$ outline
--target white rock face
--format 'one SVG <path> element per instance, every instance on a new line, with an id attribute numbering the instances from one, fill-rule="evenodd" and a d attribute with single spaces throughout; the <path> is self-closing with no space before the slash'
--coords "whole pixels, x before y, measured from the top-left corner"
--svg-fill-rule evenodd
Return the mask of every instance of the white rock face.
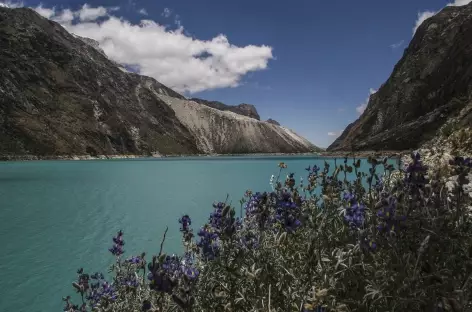
<path id="1" fill-rule="evenodd" d="M 257 120 L 228 111 L 221 111 L 192 101 L 180 99 L 168 96 L 164 94 L 156 94 L 173 109 L 177 117 L 193 134 L 197 141 L 197 147 L 204 153 L 242 153 L 249 152 L 253 153 L 300 152 L 308 152 L 313 151 L 314 147 L 309 141 L 301 137 L 290 129 Z"/>

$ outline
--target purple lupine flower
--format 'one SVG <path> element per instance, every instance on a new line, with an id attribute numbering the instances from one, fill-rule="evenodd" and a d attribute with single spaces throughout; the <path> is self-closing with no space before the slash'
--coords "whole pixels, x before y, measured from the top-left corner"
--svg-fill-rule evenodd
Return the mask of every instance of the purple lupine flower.
<path id="1" fill-rule="evenodd" d="M 142 262 L 142 258 L 139 256 L 134 257 L 134 256 L 130 258 L 125 260 L 126 262 L 134 264 L 138 264 Z"/>
<path id="2" fill-rule="evenodd" d="M 404 181 L 409 188 L 413 190 L 418 188 L 422 188 L 424 185 L 428 183 L 428 179 L 426 177 L 427 170 L 427 166 L 423 165 L 421 158 L 419 153 L 412 153 L 411 157 L 413 161 L 407 165 L 404 171 L 406 174 Z"/>
<path id="3" fill-rule="evenodd" d="M 472 167 L 472 159 L 468 157 L 468 159 L 467 157 L 464 161 L 464 165 L 468 167 Z"/>
<path id="4" fill-rule="evenodd" d="M 375 185 L 374 183 L 374 189 L 378 191 L 379 192 L 383 189 L 384 185 L 383 179 L 381 176 L 378 180 L 377 178 Z"/>
<path id="5" fill-rule="evenodd" d="M 117 233 L 117 236 L 115 237 L 113 237 L 113 242 L 118 245 L 120 246 L 124 246 L 123 233 L 121 230 Z"/>
<path id="6" fill-rule="evenodd" d="M 284 226 L 287 231 L 287 232 L 292 233 L 296 231 L 301 225 L 301 221 L 297 219 L 296 219 L 292 216 L 286 220 L 286 221 Z"/>
<path id="7" fill-rule="evenodd" d="M 454 159 L 449 161 L 450 165 L 468 167 L 472 167 L 472 162 L 471 158 L 468 157 L 466 158 L 460 156 L 456 156 Z"/>
<path id="8" fill-rule="evenodd" d="M 188 279 L 193 280 L 197 278 L 199 274 L 199 272 L 196 268 L 188 266 L 184 266 L 182 269 L 182 270 L 184 274 Z"/>
<path id="9" fill-rule="evenodd" d="M 92 307 L 95 307 L 103 298 L 105 299 L 114 301 L 117 297 L 115 290 L 112 285 L 105 281 L 100 285 L 94 285 L 92 291 L 89 292 L 86 298 L 87 300 L 91 302 Z M 96 283 L 100 284 L 100 281 Z"/>
<path id="10" fill-rule="evenodd" d="M 91 279 L 100 280 L 104 279 L 104 275 L 102 273 L 96 272 L 90 276 Z"/>
<path id="11" fill-rule="evenodd" d="M 364 223 L 365 219 L 365 205 L 357 201 L 355 196 L 351 193 L 344 193 L 344 199 L 347 203 L 345 210 L 344 219 L 346 223 L 354 229 L 362 227 Z"/>
<path id="12" fill-rule="evenodd" d="M 375 241 L 371 240 L 372 239 L 363 238 L 360 245 L 363 250 L 370 252 L 375 252 L 377 249 L 377 245 Z"/>
<path id="13" fill-rule="evenodd" d="M 153 262 L 154 263 L 149 263 L 148 267 L 150 272 L 148 274 L 148 278 L 150 281 L 149 288 L 159 292 L 172 293 L 173 288 L 176 286 L 176 281 L 174 280 L 175 272 L 172 272 L 167 265 L 167 269 L 162 267 L 157 263 Z M 166 258 L 165 262 L 173 258 Z"/>
<path id="14" fill-rule="evenodd" d="M 191 220 L 189 216 L 188 215 L 184 215 L 179 219 L 179 223 L 182 224 L 180 231 L 184 232 L 188 232 L 189 231 L 189 227 L 191 224 Z"/>
<path id="15" fill-rule="evenodd" d="M 113 255 L 118 256 L 119 256 L 124 253 L 123 247 L 125 243 L 124 242 L 123 237 L 123 233 L 121 230 L 117 233 L 117 237 L 113 237 L 113 242 L 115 243 L 109 250 Z"/>
<path id="16" fill-rule="evenodd" d="M 149 311 L 152 307 L 151 302 L 148 300 L 144 300 L 142 304 L 141 311 L 144 312 Z"/>
<path id="17" fill-rule="evenodd" d="M 161 268 L 166 273 L 171 276 L 173 276 L 178 275 L 181 261 L 176 255 L 172 255 L 172 256 L 167 255 L 165 258 L 164 262 L 162 263 Z"/>
<path id="18" fill-rule="evenodd" d="M 273 217 L 273 221 L 280 226 L 289 233 L 294 233 L 301 225 L 301 221 L 298 219 L 301 215 L 301 210 L 299 206 L 292 198 L 292 193 L 284 191 L 276 199 L 276 206 L 275 213 Z"/>
<path id="19" fill-rule="evenodd" d="M 109 248 L 109 250 L 113 255 L 118 256 L 122 255 L 124 252 L 124 251 L 121 246 L 115 244 L 112 248 Z"/>
<path id="20" fill-rule="evenodd" d="M 213 204 L 214 210 L 210 215 L 208 224 L 213 230 L 211 231 L 217 233 L 221 240 L 232 235 L 236 230 L 239 225 L 239 221 L 236 220 L 235 215 L 235 211 L 224 203 L 220 202 Z"/>
<path id="21" fill-rule="evenodd" d="M 198 236 L 200 236 L 200 240 L 197 244 L 202 254 L 204 260 L 212 260 L 219 255 L 219 249 L 217 241 L 219 237 L 214 228 L 209 225 L 205 225 L 207 226 L 202 227 L 198 233 Z"/>
<path id="22" fill-rule="evenodd" d="M 355 199 L 355 195 L 351 193 L 346 192 L 345 194 L 344 192 L 343 198 L 344 200 L 349 202 Z"/>
<path id="23" fill-rule="evenodd" d="M 133 276 L 129 276 L 121 280 L 121 284 L 126 286 L 135 288 L 139 286 L 139 282 L 136 277 L 137 276 L 131 275 Z"/>
<path id="24" fill-rule="evenodd" d="M 381 207 L 377 212 L 377 216 L 381 222 L 378 226 L 377 229 L 382 232 L 383 231 L 389 232 L 391 231 L 395 231 L 398 226 L 399 226 L 401 222 L 406 220 L 406 216 L 400 216 L 396 215 L 397 200 L 394 196 L 390 196 L 387 200 L 384 200 L 380 203 Z"/>
<path id="25" fill-rule="evenodd" d="M 183 238 L 185 242 L 191 242 L 194 236 L 193 233 L 193 231 L 190 226 L 191 224 L 191 219 L 188 215 L 184 215 L 178 220 L 181 225 L 180 231 L 183 233 Z"/>
<path id="26" fill-rule="evenodd" d="M 371 251 L 375 251 L 377 247 L 377 244 L 375 242 L 371 241 L 369 243 L 369 247 Z"/>
<path id="27" fill-rule="evenodd" d="M 246 233 L 241 237 L 241 238 L 239 242 L 239 246 L 249 249 L 255 249 L 259 247 L 259 241 L 257 236 L 250 232 Z"/>
<path id="28" fill-rule="evenodd" d="M 97 289 L 100 287 L 100 283 L 99 282 L 95 282 L 97 283 L 94 283 L 90 285 L 92 290 Z"/>
<path id="29" fill-rule="evenodd" d="M 320 305 L 316 306 L 315 306 L 311 304 L 305 304 L 302 310 L 302 312 L 326 312 L 326 308 Z"/>

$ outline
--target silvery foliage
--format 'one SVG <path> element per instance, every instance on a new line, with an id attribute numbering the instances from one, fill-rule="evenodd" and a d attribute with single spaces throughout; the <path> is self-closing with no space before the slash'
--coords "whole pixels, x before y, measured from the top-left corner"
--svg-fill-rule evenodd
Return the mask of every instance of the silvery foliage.
<path id="1" fill-rule="evenodd" d="M 443 178 L 432 168 L 426 168 L 418 153 L 412 153 L 410 165 L 397 171 L 386 160 L 369 159 L 369 172 L 360 172 L 360 159 L 347 160 L 330 170 L 328 162 L 322 170 L 316 166 L 307 168 L 308 176 L 297 183 L 292 173 L 282 180 L 288 165 L 281 163 L 278 175 L 271 178 L 272 193 L 247 192 L 236 209 L 226 203 L 216 203 L 208 224 L 195 235 L 190 227 L 190 217 L 184 216 L 181 220 L 185 254 L 180 257 L 167 256 L 161 252 L 146 263 L 144 255 L 125 259 L 118 248 L 115 262 L 111 268 L 113 290 L 103 290 L 103 280 L 99 286 L 101 296 L 91 297 L 93 279 L 84 278 L 82 271 L 74 285 L 81 297 L 81 305 L 73 306 L 70 297 L 64 298 L 66 305 L 65 311 L 91 311 L 114 311 L 367 311 L 472 311 L 472 221 L 466 210 L 472 203 L 461 186 L 469 183 L 470 163 L 460 159 L 448 165 L 457 177 L 454 184 L 446 186 Z M 119 235 L 113 240 L 120 242 Z"/>

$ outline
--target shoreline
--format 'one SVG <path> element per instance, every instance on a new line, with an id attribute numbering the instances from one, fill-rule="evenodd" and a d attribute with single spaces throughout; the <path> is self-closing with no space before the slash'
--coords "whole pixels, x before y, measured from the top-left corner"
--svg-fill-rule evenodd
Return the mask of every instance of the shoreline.
<path id="1" fill-rule="evenodd" d="M 354 157 L 359 158 L 366 158 L 370 156 L 377 158 L 382 158 L 386 157 L 391 158 L 398 158 L 405 154 L 409 154 L 411 152 L 410 150 L 404 151 L 398 151 L 387 150 L 383 151 L 356 151 L 352 152 L 344 151 L 322 152 L 321 151 L 320 156 L 330 158 L 342 158 L 346 157 L 350 158 Z"/>
<path id="2" fill-rule="evenodd" d="M 327 158 L 343 158 L 347 157 L 366 158 L 371 156 L 377 158 L 382 158 L 386 157 L 391 158 L 400 158 L 402 155 L 410 153 L 407 151 L 369 151 L 347 152 L 335 151 L 337 152 L 315 152 L 293 153 L 260 153 L 238 154 L 195 154 L 163 155 L 159 154 L 147 155 L 126 154 L 118 155 L 99 155 L 95 156 L 87 155 L 8 155 L 0 155 L 0 161 L 28 161 L 51 160 L 100 160 L 123 159 L 162 159 L 166 158 L 207 157 L 230 157 L 253 156 L 259 157 L 262 156 L 282 156 L 309 156 Z"/>

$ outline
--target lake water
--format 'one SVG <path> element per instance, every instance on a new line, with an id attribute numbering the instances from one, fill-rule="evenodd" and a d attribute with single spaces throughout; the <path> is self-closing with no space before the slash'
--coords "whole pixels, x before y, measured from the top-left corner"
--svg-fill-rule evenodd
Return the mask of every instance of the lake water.
<path id="1" fill-rule="evenodd" d="M 62 296 L 75 294 L 71 285 L 76 277 L 76 270 L 82 266 L 89 273 L 97 271 L 105 272 L 114 257 L 107 251 L 112 244 L 111 237 L 121 228 L 124 232 L 126 256 L 146 251 L 148 255 L 158 253 L 160 243 L 165 227 L 170 226 L 163 250 L 168 253 L 180 253 L 180 238 L 178 218 L 187 212 L 192 217 L 194 230 L 206 222 L 214 201 L 225 201 L 227 193 L 235 206 L 239 207 L 239 200 L 247 189 L 255 191 L 270 191 L 269 178 L 278 172 L 277 164 L 282 161 L 288 164 L 287 172 L 295 172 L 298 181 L 301 175 L 306 176 L 305 166 L 316 164 L 323 168 L 324 158 L 298 157 L 253 157 L 179 158 L 131 160 L 63 161 L 0 162 L 0 312 L 43 312 L 62 311 Z M 330 164 L 334 165 L 334 159 L 326 159 Z M 366 162 L 363 166 L 366 171 Z"/>

